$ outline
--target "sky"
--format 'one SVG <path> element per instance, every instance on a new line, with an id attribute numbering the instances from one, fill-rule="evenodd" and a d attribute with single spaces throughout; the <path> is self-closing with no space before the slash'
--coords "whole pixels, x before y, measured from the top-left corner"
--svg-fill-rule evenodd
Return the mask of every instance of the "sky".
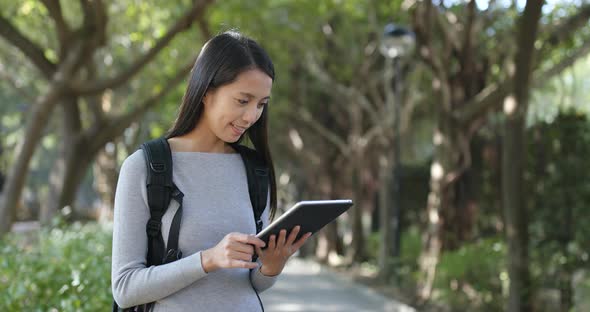
<path id="1" fill-rule="evenodd" d="M 581 4 L 582 0 L 546 0 L 543 8 L 543 12 L 546 13 L 552 10 L 556 4 L 564 3 L 565 4 L 570 3 Z M 487 9 L 489 0 L 475 0 L 477 5 L 479 9 L 483 10 Z M 497 0 L 498 3 L 503 6 L 509 6 L 512 1 L 510 0 Z M 525 4 L 526 4 L 526 0 L 517 0 L 517 4 L 519 8 L 524 8 Z"/>

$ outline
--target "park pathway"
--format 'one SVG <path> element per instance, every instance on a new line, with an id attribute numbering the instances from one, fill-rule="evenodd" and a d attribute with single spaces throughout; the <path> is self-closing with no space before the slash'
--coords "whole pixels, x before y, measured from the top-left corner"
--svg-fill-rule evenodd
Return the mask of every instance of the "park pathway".
<path id="1" fill-rule="evenodd" d="M 356 283 L 347 278 L 335 274 L 324 267 L 314 262 L 297 258 L 292 258 L 274 286 L 260 295 L 265 307 L 265 312 L 375 312 L 379 311 L 394 312 L 416 312 L 414 309 L 402 303 L 389 299 L 367 287 Z"/>

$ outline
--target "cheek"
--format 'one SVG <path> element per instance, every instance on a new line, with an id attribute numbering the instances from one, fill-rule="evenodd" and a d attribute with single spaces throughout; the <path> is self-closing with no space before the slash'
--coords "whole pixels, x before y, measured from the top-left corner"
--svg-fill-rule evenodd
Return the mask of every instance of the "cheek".
<path id="1" fill-rule="evenodd" d="M 216 123 L 218 127 L 219 126 L 223 126 L 227 123 L 231 122 L 233 117 L 234 119 L 237 114 L 236 109 L 231 104 L 233 103 L 225 102 L 217 102 L 215 106 L 212 109 L 213 114 L 212 115 L 212 121 Z"/>

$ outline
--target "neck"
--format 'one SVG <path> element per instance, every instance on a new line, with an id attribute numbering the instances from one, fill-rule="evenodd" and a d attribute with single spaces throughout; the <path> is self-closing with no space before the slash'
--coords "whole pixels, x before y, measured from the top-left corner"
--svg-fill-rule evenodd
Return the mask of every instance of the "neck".
<path id="1" fill-rule="evenodd" d="M 186 134 L 178 137 L 172 138 L 169 141 L 172 150 L 178 152 L 193 152 L 216 153 L 236 153 L 229 144 L 216 137 L 201 121 L 193 130 Z"/>

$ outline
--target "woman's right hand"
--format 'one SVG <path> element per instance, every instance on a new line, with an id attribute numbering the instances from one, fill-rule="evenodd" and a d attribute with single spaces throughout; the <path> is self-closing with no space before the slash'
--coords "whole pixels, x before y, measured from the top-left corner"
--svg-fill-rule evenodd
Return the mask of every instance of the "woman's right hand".
<path id="1" fill-rule="evenodd" d="M 244 268 L 253 269 L 258 267 L 258 263 L 250 261 L 255 253 L 254 245 L 262 248 L 266 245 L 262 240 L 253 235 L 241 233 L 229 233 L 214 247 L 201 252 L 201 260 L 203 269 L 208 273 L 212 272 L 221 268 Z"/>

